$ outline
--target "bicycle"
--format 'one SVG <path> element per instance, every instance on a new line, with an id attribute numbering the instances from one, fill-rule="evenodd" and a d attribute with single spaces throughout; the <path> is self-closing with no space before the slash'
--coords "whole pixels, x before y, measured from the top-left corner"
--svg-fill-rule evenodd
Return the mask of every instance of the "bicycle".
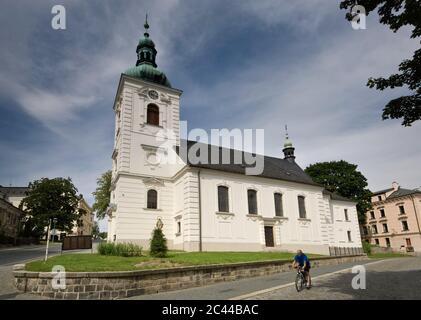
<path id="1" fill-rule="evenodd" d="M 302 267 L 298 267 L 297 269 L 297 273 L 295 282 L 295 286 L 297 291 L 298 292 L 302 291 L 305 287 L 307 283 L 306 276 L 305 272 Z"/>

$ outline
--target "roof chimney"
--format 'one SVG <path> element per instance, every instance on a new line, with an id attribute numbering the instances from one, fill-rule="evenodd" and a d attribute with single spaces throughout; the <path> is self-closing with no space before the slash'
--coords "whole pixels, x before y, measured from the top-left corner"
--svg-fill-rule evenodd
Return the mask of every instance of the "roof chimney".
<path id="1" fill-rule="evenodd" d="M 392 184 L 392 187 L 394 191 L 397 191 L 398 190 L 400 186 L 399 187 L 399 182 L 398 184 L 395 180 Z"/>

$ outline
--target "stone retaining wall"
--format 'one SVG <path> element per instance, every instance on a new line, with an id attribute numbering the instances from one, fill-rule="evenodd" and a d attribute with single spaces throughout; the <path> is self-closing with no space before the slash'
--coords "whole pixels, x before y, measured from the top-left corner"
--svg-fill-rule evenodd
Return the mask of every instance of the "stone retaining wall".
<path id="1" fill-rule="evenodd" d="M 175 268 L 118 272 L 67 272 L 65 281 L 66 287 L 60 290 L 52 288 L 52 282 L 57 273 L 45 272 L 31 272 L 23 270 L 25 265 L 15 266 L 14 276 L 16 288 L 20 291 L 57 299 L 116 299 L 145 294 L 150 294 L 207 285 L 225 281 L 231 281 L 245 278 L 269 275 L 291 270 L 291 260 L 279 260 L 277 261 L 265 261 L 215 265 L 179 267 Z M 362 261 L 368 258 L 364 255 L 340 257 L 324 257 L 312 260 L 312 267 L 341 264 L 339 263 Z"/>

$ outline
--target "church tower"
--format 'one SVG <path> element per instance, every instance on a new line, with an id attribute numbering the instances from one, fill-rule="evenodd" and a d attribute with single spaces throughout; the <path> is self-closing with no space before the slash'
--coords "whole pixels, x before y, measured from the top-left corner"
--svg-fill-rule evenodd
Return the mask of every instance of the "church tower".
<path id="1" fill-rule="evenodd" d="M 295 149 L 290 139 L 289 138 L 287 127 L 285 125 L 286 134 L 285 138 L 283 151 L 284 155 L 284 159 L 293 162 L 295 161 L 295 155 L 294 153 Z"/>
<path id="2" fill-rule="evenodd" d="M 176 155 L 175 150 L 180 144 L 179 103 L 182 92 L 172 87 L 165 73 L 157 69 L 157 51 L 149 33 L 149 24 L 146 16 L 144 36 L 139 40 L 136 50 L 137 58 L 135 65 L 124 72 L 121 76 L 114 104 L 115 118 L 115 124 L 114 149 L 112 155 L 112 188 L 109 215 L 109 240 L 114 241 L 138 243 L 146 247 L 152 231 L 158 220 L 164 225 L 164 230 L 173 227 L 166 216 L 166 211 L 170 212 L 172 203 L 170 188 L 167 181 L 183 167 Z"/>

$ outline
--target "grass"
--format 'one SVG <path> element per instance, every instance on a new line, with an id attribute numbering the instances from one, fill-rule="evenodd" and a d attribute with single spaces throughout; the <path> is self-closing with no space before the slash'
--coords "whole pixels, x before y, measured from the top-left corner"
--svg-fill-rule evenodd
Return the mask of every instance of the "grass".
<path id="1" fill-rule="evenodd" d="M 97 254 L 77 253 L 79 254 L 65 254 L 50 258 L 47 262 L 41 261 L 34 261 L 26 264 L 26 270 L 31 271 L 35 271 L 50 272 L 55 265 L 60 265 L 65 267 L 66 271 L 71 272 L 110 271 L 124 271 L 181 266 L 245 262 L 272 260 L 290 259 L 292 261 L 294 254 L 285 252 L 176 252 L 170 251 L 167 258 L 153 258 L 148 256 L 136 257 L 105 256 Z M 320 255 L 309 255 L 310 258 L 318 257 Z M 135 265 L 142 264 L 139 266 Z"/>

